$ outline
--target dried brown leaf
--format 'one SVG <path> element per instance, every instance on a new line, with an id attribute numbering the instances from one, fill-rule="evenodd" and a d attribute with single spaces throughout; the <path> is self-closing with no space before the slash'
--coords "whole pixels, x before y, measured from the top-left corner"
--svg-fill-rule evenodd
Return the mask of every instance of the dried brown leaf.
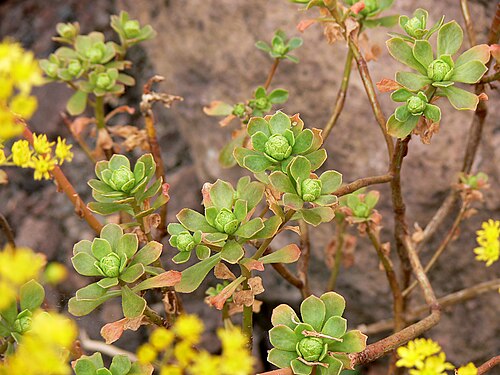
<path id="1" fill-rule="evenodd" d="M 214 274 L 217 279 L 226 280 L 232 280 L 236 279 L 236 277 L 229 269 L 224 263 L 219 263 L 215 266 L 214 270 Z"/>
<path id="2" fill-rule="evenodd" d="M 106 344 L 111 344 L 119 339 L 122 335 L 125 330 L 137 331 L 140 326 L 149 324 L 147 318 L 143 315 L 133 319 L 125 318 L 121 319 L 117 321 L 104 325 L 100 331 L 101 335 L 105 340 Z"/>
<path id="3" fill-rule="evenodd" d="M 393 80 L 385 78 L 382 79 L 382 80 L 376 83 L 376 85 L 379 91 L 384 93 L 386 92 L 390 92 L 398 89 L 402 87 L 400 84 Z"/>

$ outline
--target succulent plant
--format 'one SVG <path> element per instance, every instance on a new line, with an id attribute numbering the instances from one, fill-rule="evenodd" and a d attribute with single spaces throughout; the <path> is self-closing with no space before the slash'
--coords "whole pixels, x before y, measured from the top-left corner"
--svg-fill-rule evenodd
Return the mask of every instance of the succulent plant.
<path id="1" fill-rule="evenodd" d="M 416 126 L 421 116 L 423 116 L 435 123 L 439 122 L 441 118 L 441 111 L 439 107 L 428 102 L 428 98 L 424 92 L 420 91 L 416 94 L 404 88 L 402 88 L 393 92 L 391 95 L 392 100 L 396 102 L 405 102 L 405 104 L 397 108 L 394 113 L 389 119 L 387 123 L 387 129 L 389 134 L 400 138 L 404 138 L 410 134 Z"/>
<path id="2" fill-rule="evenodd" d="M 444 20 L 444 16 L 429 29 L 427 29 L 427 22 L 429 16 L 427 10 L 419 8 L 413 13 L 413 16 L 411 18 L 405 15 L 401 15 L 399 18 L 399 24 L 401 28 L 405 31 L 407 35 L 391 32 L 390 35 L 401 38 L 412 43 L 416 40 L 428 40 L 443 24 Z"/>
<path id="3" fill-rule="evenodd" d="M 84 355 L 72 363 L 72 365 L 76 375 L 151 375 L 153 371 L 152 365 L 143 365 L 137 362 L 133 363 L 130 360 L 127 355 L 117 355 L 113 357 L 110 367 L 107 369 L 104 364 L 101 353 L 97 352 L 90 356 Z"/>
<path id="4" fill-rule="evenodd" d="M 143 26 L 142 28 L 137 20 L 131 20 L 128 13 L 122 10 L 119 15 L 111 15 L 111 27 L 118 33 L 122 46 L 130 46 L 146 40 L 152 39 L 156 34 L 156 33 L 150 25 Z"/>
<path id="5" fill-rule="evenodd" d="M 487 45 L 477 45 L 466 51 L 453 61 L 452 56 L 460 49 L 463 39 L 463 32 L 460 26 L 454 20 L 439 27 L 437 35 L 437 52 L 435 56 L 431 44 L 426 40 L 412 40 L 408 45 L 408 40 L 400 37 L 391 38 L 387 43 L 388 50 L 395 59 L 417 71 L 419 73 L 401 72 L 396 72 L 396 81 L 410 91 L 417 92 L 427 86 L 431 89 L 435 96 L 447 97 L 450 102 L 457 110 L 475 110 L 479 99 L 477 95 L 454 86 L 455 82 L 468 83 L 477 83 L 487 70 L 485 63 L 490 59 L 490 53 Z"/>
<path id="6" fill-rule="evenodd" d="M 17 301 L 13 303 L 7 308 L 0 312 L 0 337 L 6 337 L 10 336 L 18 343 L 19 343 L 23 334 L 31 329 L 32 314 L 38 309 L 39 309 L 45 298 L 45 293 L 44 289 L 39 283 L 34 280 L 30 280 L 21 286 L 20 291 L 19 307 Z M 14 349 L 10 340 L 8 343 L 7 353 L 10 353 Z"/>
<path id="7" fill-rule="evenodd" d="M 289 51 L 290 52 L 300 47 L 303 43 L 302 39 L 297 37 L 293 37 L 288 40 L 286 33 L 281 30 L 277 30 L 275 33 L 270 45 L 263 41 L 257 41 L 255 45 L 258 49 L 268 53 L 272 58 L 279 59 L 287 59 L 297 64 L 299 61 L 295 56 L 289 55 Z"/>
<path id="8" fill-rule="evenodd" d="M 296 156 L 288 166 L 286 174 L 280 171 L 272 172 L 269 177 L 271 184 L 280 192 L 284 193 L 282 197 L 283 205 L 296 211 L 299 216 L 312 225 L 317 225 L 322 222 L 329 221 L 333 218 L 333 212 L 330 207 L 337 203 L 337 197 L 330 194 L 340 187 L 342 180 L 341 174 L 335 171 L 325 171 L 319 178 L 315 175 L 311 173 L 311 164 L 308 159 L 302 156 Z M 317 208 L 303 208 L 306 203 Z"/>
<path id="9" fill-rule="evenodd" d="M 131 318 L 141 315 L 144 310 L 146 302 L 136 292 L 158 286 L 154 283 L 159 280 L 161 275 L 166 278 L 168 274 L 174 278 L 174 274 L 165 273 L 161 268 L 149 266 L 160 257 L 163 245 L 153 240 L 138 250 L 138 239 L 136 234 L 130 233 L 124 233 L 120 226 L 116 224 L 107 224 L 103 228 L 99 237 L 91 241 L 83 240 L 75 244 L 71 261 L 76 271 L 83 276 L 99 277 L 100 280 L 77 291 L 75 296 L 69 301 L 69 311 L 76 316 L 86 315 L 108 299 L 121 295 L 123 311 L 126 317 Z M 155 275 L 158 279 L 152 278 L 139 282 L 144 275 Z M 140 283 L 131 287 L 127 286 L 138 282 Z"/>
<path id="10" fill-rule="evenodd" d="M 288 91 L 283 89 L 276 89 L 268 94 L 263 86 L 259 86 L 256 90 L 254 94 L 254 99 L 249 100 L 248 105 L 252 110 L 252 116 L 261 116 L 271 110 L 273 104 L 280 104 L 285 103 L 288 99 Z"/>
<path id="11" fill-rule="evenodd" d="M 129 159 L 123 155 L 114 154 L 109 161 L 99 161 L 96 165 L 95 172 L 98 179 L 91 179 L 88 183 L 92 190 L 93 197 L 96 201 L 88 204 L 90 210 L 103 215 L 107 215 L 119 211 L 124 211 L 135 216 L 142 216 L 147 213 L 152 212 L 165 203 L 167 198 L 162 194 L 152 203 L 147 211 L 136 212 L 138 206 L 146 200 L 154 197 L 160 192 L 162 185 L 162 180 L 158 179 L 149 186 L 155 174 L 156 165 L 151 154 L 146 154 L 140 157 L 132 170 Z"/>
<path id="12" fill-rule="evenodd" d="M 262 172 L 266 170 L 281 170 L 285 173 L 288 165 L 296 155 L 301 155 L 308 159 L 311 165 L 312 170 L 315 170 L 321 166 L 326 159 L 326 151 L 319 148 L 322 144 L 322 138 L 318 130 L 303 129 L 303 122 L 296 116 L 293 117 L 294 123 L 287 115 L 280 111 L 272 116 L 266 116 L 265 118 L 257 117 L 252 118 L 248 125 L 248 133 L 251 138 L 253 149 L 238 147 L 234 150 L 234 155 L 239 165 L 255 173 Z"/>
<path id="13" fill-rule="evenodd" d="M 366 345 L 366 336 L 357 330 L 347 332 L 347 321 L 342 317 L 345 307 L 345 299 L 335 292 L 324 293 L 321 297 L 310 296 L 301 303 L 300 309 L 302 321 L 290 306 L 283 304 L 274 309 L 271 319 L 273 327 L 269 332 L 270 341 L 274 348 L 269 351 L 267 360 L 281 369 L 291 367 L 294 374 L 301 375 L 309 375 L 315 367 L 316 373 L 322 375 L 338 375 L 343 368 L 351 369 L 348 354 L 362 351 Z"/>
<path id="14" fill-rule="evenodd" d="M 350 194 L 341 198 L 341 205 L 348 208 L 351 219 L 353 223 L 359 223 L 364 222 L 369 220 L 374 211 L 374 208 L 378 202 L 379 198 L 379 192 L 375 191 L 371 191 L 365 194 L 363 189 L 361 189 L 356 192 Z"/>

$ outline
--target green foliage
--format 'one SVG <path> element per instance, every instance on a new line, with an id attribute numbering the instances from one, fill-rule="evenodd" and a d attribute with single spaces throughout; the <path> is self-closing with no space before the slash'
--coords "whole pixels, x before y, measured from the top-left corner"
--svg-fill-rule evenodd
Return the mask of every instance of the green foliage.
<path id="1" fill-rule="evenodd" d="M 162 192 L 162 179 L 156 179 L 152 184 L 156 169 L 156 164 L 151 154 L 146 154 L 140 157 L 132 170 L 129 159 L 123 155 L 116 154 L 111 157 L 109 161 L 98 161 L 95 168 L 97 179 L 91 179 L 88 183 L 92 190 L 93 197 L 96 201 L 88 204 L 89 209 L 101 215 L 108 215 L 117 212 L 124 211 L 139 219 L 155 211 L 168 201 L 168 196 Z M 143 205 L 146 201 L 150 201 L 148 207 L 143 209 Z"/>
<path id="2" fill-rule="evenodd" d="M 7 354 L 15 349 L 11 340 L 13 339 L 16 343 L 19 343 L 24 333 L 30 330 L 33 313 L 41 307 L 45 297 L 45 292 L 43 287 L 36 280 L 31 280 L 20 286 L 19 303 L 14 302 L 8 307 L 0 312 L 0 337 L 11 337 L 12 339 L 7 341 Z"/>
<path id="3" fill-rule="evenodd" d="M 455 82 L 472 84 L 479 82 L 487 70 L 486 64 L 490 57 L 489 47 L 485 45 L 477 45 L 464 52 L 454 61 L 452 57 L 460 49 L 463 39 L 463 31 L 455 20 L 442 25 L 442 20 L 428 30 L 426 28 L 427 12 L 419 8 L 411 19 L 402 15 L 400 22 L 403 29 L 407 32 L 408 36 L 399 34 L 387 41 L 387 46 L 391 55 L 397 60 L 417 72 L 396 72 L 396 80 L 403 88 L 396 91 L 391 96 L 394 101 L 401 102 L 405 101 L 406 105 L 398 107 L 395 113 L 388 120 L 387 125 L 388 133 L 399 138 L 404 138 L 411 133 L 422 116 L 433 123 L 439 122 L 441 117 L 440 109 L 431 102 L 433 97 L 446 97 L 457 110 L 475 110 L 479 100 L 477 95 L 455 86 Z M 437 30 L 437 51 L 434 53 L 432 46 L 427 39 Z"/>
<path id="4" fill-rule="evenodd" d="M 361 189 L 353 193 L 345 196 L 340 200 L 340 205 L 348 209 L 343 211 L 349 215 L 351 221 L 354 223 L 360 223 L 364 222 L 369 221 L 372 216 L 374 212 L 375 207 L 378 202 L 380 195 L 378 191 L 371 191 L 365 194 L 365 189 Z"/>
<path id="5" fill-rule="evenodd" d="M 302 120 L 297 116 L 291 118 L 279 110 L 274 116 L 266 116 L 265 118 L 255 117 L 250 120 L 247 130 L 252 142 L 253 149 L 238 147 L 235 150 L 234 155 L 239 165 L 255 173 L 278 170 L 286 172 L 288 166 L 296 155 L 300 155 L 308 159 L 311 165 L 312 171 L 316 170 L 323 164 L 326 159 L 326 151 L 320 148 L 323 141 L 319 131 L 316 129 L 304 129 Z"/>
<path id="6" fill-rule="evenodd" d="M 101 353 L 97 352 L 90 356 L 83 355 L 72 364 L 76 375 L 151 375 L 154 369 L 149 365 L 143 365 L 137 362 L 132 363 L 127 355 L 117 355 L 113 357 L 109 369 L 105 367 Z"/>
<path id="7" fill-rule="evenodd" d="M 92 32 L 87 35 L 80 35 L 80 28 L 78 23 L 58 24 L 56 28 L 59 35 L 54 40 L 67 45 L 59 48 L 46 59 L 40 61 L 40 66 L 50 80 L 67 83 L 76 90 L 67 103 L 67 111 L 73 115 L 79 115 L 86 109 L 89 94 L 99 97 L 109 94 L 119 95 L 124 92 L 125 86 L 131 86 L 135 84 L 135 79 L 122 72 L 132 64 L 124 59 L 128 48 L 140 42 L 154 37 L 155 33 L 149 24 L 141 29 L 138 21 L 130 20 L 127 12 L 121 12 L 119 16 L 111 16 L 111 26 L 118 33 L 120 44 L 105 40 L 104 34 L 97 32 Z"/>
<path id="8" fill-rule="evenodd" d="M 248 106 L 252 109 L 252 116 L 261 116 L 265 113 L 269 112 L 274 104 L 280 104 L 285 103 L 288 99 L 288 91 L 283 89 L 276 89 L 267 94 L 265 87 L 259 86 L 254 93 L 254 99 L 252 99 L 248 102 Z"/>
<path id="9" fill-rule="evenodd" d="M 296 57 L 289 54 L 292 51 L 300 47 L 303 42 L 301 38 L 297 37 L 293 37 L 288 40 L 286 33 L 281 30 L 277 30 L 275 33 L 270 45 L 263 41 L 257 41 L 255 45 L 258 49 L 268 53 L 272 58 L 279 59 L 287 59 L 297 64 L 299 61 Z"/>
<path id="10" fill-rule="evenodd" d="M 268 361 L 280 368 L 286 368 L 291 367 L 294 373 L 300 375 L 310 375 L 314 367 L 317 374 L 332 375 L 338 375 L 345 368 L 350 368 L 349 353 L 356 353 L 362 351 L 366 345 L 366 336 L 357 330 L 347 332 L 347 321 L 342 317 L 345 307 L 345 299 L 335 292 L 324 293 L 320 298 L 313 296 L 307 298 L 301 303 L 300 310 L 302 319 L 300 320 L 292 308 L 283 304 L 274 309 L 271 319 L 273 327 L 269 332 L 269 338 L 273 347 L 268 354 Z"/>
<path id="11" fill-rule="evenodd" d="M 101 278 L 100 280 L 77 291 L 75 296 L 69 301 L 69 310 L 73 315 L 80 316 L 87 314 L 109 299 L 121 295 L 124 315 L 129 318 L 135 318 L 143 313 L 145 306 L 145 300 L 135 293 L 140 291 L 175 284 L 176 280 L 176 273 L 166 272 L 150 265 L 160 257 L 162 250 L 162 245 L 155 241 L 150 241 L 140 249 L 136 234 L 124 233 L 120 226 L 113 224 L 108 224 L 102 228 L 100 238 L 96 238 L 92 241 L 83 240 L 74 245 L 72 263 L 76 271 L 84 276 Z M 160 274 L 164 275 L 164 280 L 156 277 L 140 282 L 143 276 L 156 276 Z"/>

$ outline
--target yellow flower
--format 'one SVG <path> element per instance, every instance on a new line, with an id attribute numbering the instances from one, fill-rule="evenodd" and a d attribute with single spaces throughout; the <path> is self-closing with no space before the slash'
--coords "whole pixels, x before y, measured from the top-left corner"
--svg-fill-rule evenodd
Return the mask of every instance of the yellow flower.
<path id="1" fill-rule="evenodd" d="M 157 352 L 155 348 L 150 344 L 147 343 L 140 346 L 137 351 L 137 357 L 140 363 L 147 364 L 153 362 L 156 358 L 158 353 Z"/>
<path id="2" fill-rule="evenodd" d="M 67 145 L 66 143 L 66 139 L 61 139 L 61 137 L 58 137 L 55 152 L 56 156 L 59 160 L 59 164 L 61 165 L 66 161 L 71 162 L 74 156 L 72 152 L 70 151 L 72 147 L 72 145 Z"/>
<path id="3" fill-rule="evenodd" d="M 0 365 L 0 374 L 19 375 L 38 375 L 42 374 L 59 375 L 69 375 L 71 371 L 68 361 L 69 351 L 76 337 L 77 332 L 76 325 L 70 320 L 58 314 L 50 314 L 46 312 L 41 312 L 34 315 L 32 322 L 31 330 L 24 334 L 22 342 L 18 346 L 15 352 L 7 361 Z"/>
<path id="4" fill-rule="evenodd" d="M 47 155 L 42 155 L 32 158 L 33 166 L 35 170 L 34 175 L 34 180 L 40 180 L 43 178 L 47 180 L 50 179 L 50 172 L 54 169 L 56 164 L 56 160 L 52 158 L 49 154 L 45 154 Z"/>
<path id="5" fill-rule="evenodd" d="M 3 149 L 2 148 L 3 146 L 0 142 L 0 165 L 1 165 L 5 163 L 7 158 L 6 157 Z"/>
<path id="6" fill-rule="evenodd" d="M 441 352 L 440 351 L 439 355 L 427 357 L 423 363 L 417 364 L 416 369 L 410 369 L 410 375 L 447 375 L 445 371 L 448 370 L 454 369 L 454 367 L 450 362 L 446 362 L 446 358 L 445 353 Z"/>
<path id="7" fill-rule="evenodd" d="M 427 357 L 431 355 L 435 354 L 441 351 L 439 344 L 430 339 L 421 338 L 410 341 L 406 346 L 402 346 L 397 349 L 397 353 L 400 358 L 396 363 L 396 367 L 405 367 L 410 368 L 418 366 L 423 364 L 423 360 Z"/>
<path id="8" fill-rule="evenodd" d="M 5 40 L 0 43 L 0 74 L 5 74 L 10 73 L 11 69 L 14 64 L 16 60 L 20 59 L 24 51 L 20 44 L 9 40 Z"/>
<path id="9" fill-rule="evenodd" d="M 42 254 L 34 253 L 31 249 L 24 247 L 18 247 L 14 250 L 8 246 L 0 253 L 0 280 L 4 280 L 14 285 L 19 286 L 32 279 L 35 279 L 46 262 L 45 258 Z"/>
<path id="10" fill-rule="evenodd" d="M 478 371 L 475 365 L 471 362 L 466 365 L 461 367 L 457 370 L 457 375 L 477 375 Z"/>
<path id="11" fill-rule="evenodd" d="M 10 72 L 11 76 L 15 83 L 22 93 L 26 93 L 30 91 L 33 85 L 41 85 L 43 82 L 42 73 L 37 61 L 34 57 L 33 53 L 29 51 L 25 51 L 15 62 L 15 63 L 11 65 Z"/>
<path id="12" fill-rule="evenodd" d="M 8 140 L 22 133 L 24 128 L 24 126 L 21 122 L 17 122 L 15 116 L 9 111 L 4 111 L 0 106 L 0 140 Z M 1 81 L 0 84 L 1 87 Z"/>
<path id="13" fill-rule="evenodd" d="M 222 352 L 220 368 L 220 375 L 248 375 L 253 373 L 254 358 L 252 356 L 247 346 L 248 340 L 238 327 L 233 327 L 235 328 L 225 330 L 220 328 L 217 333 L 222 343 Z"/>
<path id="14" fill-rule="evenodd" d="M 180 367 L 172 365 L 166 365 L 161 368 L 160 375 L 183 375 L 182 369 Z"/>
<path id="15" fill-rule="evenodd" d="M 0 312 L 10 306 L 16 299 L 16 294 L 17 296 L 16 289 L 12 285 L 6 282 L 0 278 Z"/>
<path id="16" fill-rule="evenodd" d="M 17 140 L 12 146 L 11 150 L 14 164 L 23 168 L 26 168 L 32 165 L 31 160 L 32 152 L 29 145 L 29 142 L 25 140 Z"/>
<path id="17" fill-rule="evenodd" d="M 477 236 L 477 242 L 480 246 L 474 249 L 474 253 L 477 255 L 475 260 L 486 262 L 486 266 L 489 266 L 499 259 L 500 255 L 500 221 L 494 221 L 490 218 L 488 221 L 482 223 L 482 229 L 476 232 Z"/>
<path id="18" fill-rule="evenodd" d="M 66 267 L 61 263 L 56 262 L 52 262 L 47 265 L 44 273 L 44 277 L 47 283 L 54 285 L 59 284 L 67 278 L 68 272 Z"/>
<path id="19" fill-rule="evenodd" d="M 220 363 L 220 358 L 216 356 L 212 356 L 209 352 L 203 351 L 198 353 L 194 360 L 193 364 L 189 368 L 189 374 L 196 375 L 208 375 L 221 374 L 219 369 Z"/>
<path id="20" fill-rule="evenodd" d="M 194 359 L 198 355 L 197 353 L 190 343 L 186 341 L 183 341 L 176 344 L 174 348 L 174 355 L 178 363 L 181 367 L 186 368 Z"/>
<path id="21" fill-rule="evenodd" d="M 31 118 L 37 107 L 37 99 L 33 96 L 23 94 L 19 94 L 12 99 L 9 105 L 10 110 L 17 115 L 25 119 Z"/>
<path id="22" fill-rule="evenodd" d="M 204 329 L 203 323 L 199 318 L 194 315 L 181 315 L 177 320 L 173 328 L 175 333 L 178 337 L 187 342 L 193 344 L 197 344 L 200 340 L 201 335 Z"/>
<path id="23" fill-rule="evenodd" d="M 54 146 L 56 142 L 49 142 L 46 134 L 41 134 L 39 135 L 33 134 L 33 146 L 35 151 L 39 154 L 47 154 L 51 152 L 52 150 L 52 146 Z"/>
<path id="24" fill-rule="evenodd" d="M 149 341 L 157 351 L 165 350 L 168 347 L 173 343 L 175 337 L 173 332 L 162 327 L 154 330 L 150 337 Z"/>

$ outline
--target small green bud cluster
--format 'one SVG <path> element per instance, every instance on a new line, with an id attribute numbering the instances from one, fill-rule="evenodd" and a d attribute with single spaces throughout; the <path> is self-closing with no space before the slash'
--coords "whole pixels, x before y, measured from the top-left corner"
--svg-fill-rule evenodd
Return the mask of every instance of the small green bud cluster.
<path id="1" fill-rule="evenodd" d="M 301 185 L 302 199 L 306 202 L 310 202 L 314 201 L 318 198 L 320 197 L 322 188 L 322 182 L 318 179 L 312 179 L 308 178 L 303 181 Z"/>
<path id="2" fill-rule="evenodd" d="M 121 260 L 117 253 L 112 252 L 106 256 L 99 260 L 98 267 L 106 277 L 118 277 L 120 273 L 120 268 Z"/>
<path id="3" fill-rule="evenodd" d="M 218 213 L 215 219 L 215 225 L 218 231 L 231 235 L 235 233 L 238 228 L 240 223 L 233 212 L 226 208 L 222 208 Z"/>
<path id="4" fill-rule="evenodd" d="M 327 354 L 328 345 L 320 338 L 314 337 L 305 337 L 297 343 L 296 348 L 297 354 L 301 357 L 308 362 L 318 362 L 324 359 Z"/>
<path id="5" fill-rule="evenodd" d="M 282 161 L 290 156 L 292 152 L 292 147 L 287 139 L 283 135 L 279 134 L 272 134 L 269 138 L 265 144 L 265 153 L 272 158 L 278 161 Z"/>
<path id="6" fill-rule="evenodd" d="M 427 68 L 427 74 L 429 78 L 436 82 L 439 82 L 447 79 L 451 72 L 453 68 L 448 63 L 441 59 L 435 59 Z"/>

